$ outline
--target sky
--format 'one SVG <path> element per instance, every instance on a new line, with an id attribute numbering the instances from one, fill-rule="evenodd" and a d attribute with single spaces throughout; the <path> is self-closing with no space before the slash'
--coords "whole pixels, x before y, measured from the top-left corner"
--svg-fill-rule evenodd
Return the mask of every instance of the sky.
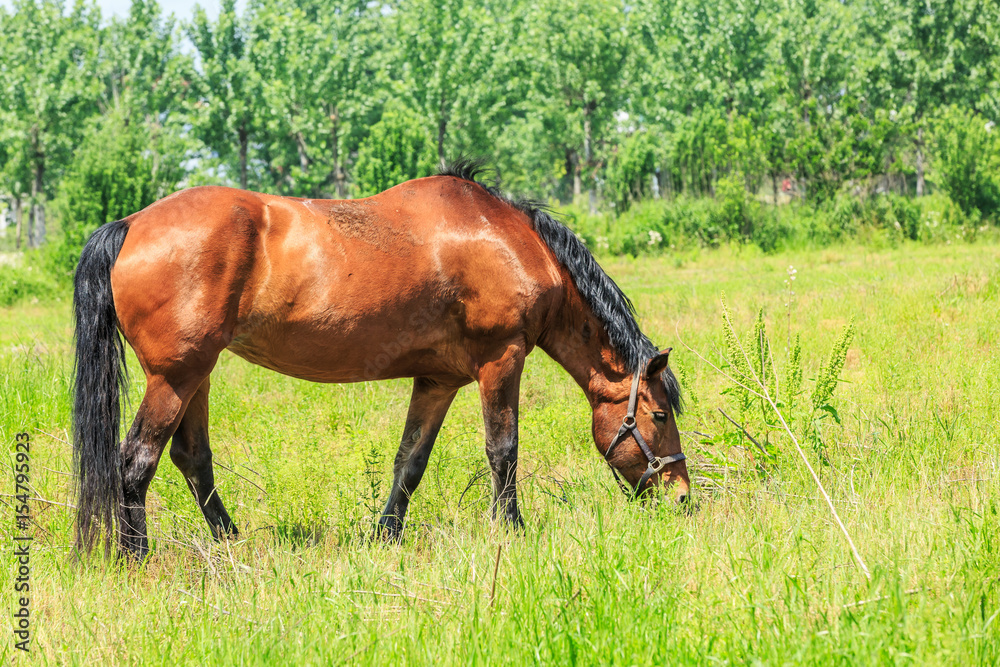
<path id="1" fill-rule="evenodd" d="M 218 14 L 219 0 L 160 0 L 160 5 L 164 14 L 174 13 L 179 18 L 187 18 L 191 16 L 193 8 L 196 4 L 200 4 L 212 16 Z M 97 4 L 101 7 L 102 15 L 112 13 L 120 17 L 127 16 L 132 0 L 97 0 Z"/>
<path id="2" fill-rule="evenodd" d="M 220 0 L 158 0 L 162 10 L 166 14 L 174 13 L 178 18 L 189 18 L 195 5 L 200 4 L 212 19 L 219 12 Z M 122 17 L 127 16 L 132 0 L 96 0 L 103 17 L 108 18 L 112 15 Z M 12 0 L 0 0 L 0 4 L 9 9 L 12 5 Z M 238 8 L 245 6 L 245 2 L 239 2 Z M 72 0 L 68 0 L 67 5 L 72 5 Z"/>

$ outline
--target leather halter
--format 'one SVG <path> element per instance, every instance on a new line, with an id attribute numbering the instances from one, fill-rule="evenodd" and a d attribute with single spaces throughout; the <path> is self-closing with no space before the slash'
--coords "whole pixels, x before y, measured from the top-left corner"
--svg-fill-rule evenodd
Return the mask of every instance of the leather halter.
<path id="1" fill-rule="evenodd" d="M 687 459 L 683 453 L 659 457 L 655 456 L 643 438 L 637 426 L 636 419 L 637 396 L 640 376 L 644 374 L 645 364 L 642 369 L 634 373 L 629 400 L 627 413 L 619 430 L 612 440 L 604 456 L 616 480 L 625 494 L 633 497 L 638 495 L 651 477 L 664 469 L 666 465 Z M 610 456 L 617 445 L 629 435 L 633 437 L 648 460 L 648 466 L 635 488 L 630 490 L 620 477 L 617 470 L 610 462 Z"/>

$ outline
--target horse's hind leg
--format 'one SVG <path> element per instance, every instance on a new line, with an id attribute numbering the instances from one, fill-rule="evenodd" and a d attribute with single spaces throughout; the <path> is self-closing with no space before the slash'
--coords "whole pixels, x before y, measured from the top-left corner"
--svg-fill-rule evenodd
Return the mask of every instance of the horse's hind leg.
<path id="1" fill-rule="evenodd" d="M 199 387 L 186 409 L 178 427 L 173 436 L 170 452 L 171 459 L 183 475 L 213 534 L 217 539 L 227 535 L 238 536 L 238 531 L 231 520 L 215 486 L 213 465 L 208 433 L 209 415 L 208 401 L 209 397 L 210 379 L 206 378 Z"/>
<path id="2" fill-rule="evenodd" d="M 429 378 L 415 378 L 407 417 L 399 449 L 395 459 L 392 488 L 378 527 L 382 537 L 390 540 L 399 539 L 403 528 L 403 523 L 411 496 L 418 486 L 426 467 L 434 443 L 446 414 L 457 392 L 458 387 L 442 385 Z"/>
<path id="3" fill-rule="evenodd" d="M 165 445 L 177 428 L 188 402 L 198 388 L 203 377 L 171 382 L 161 375 L 147 376 L 147 387 L 133 423 L 121 447 L 122 503 L 119 514 L 121 551 L 141 561 L 148 552 L 145 503 L 148 488 L 154 476 Z"/>

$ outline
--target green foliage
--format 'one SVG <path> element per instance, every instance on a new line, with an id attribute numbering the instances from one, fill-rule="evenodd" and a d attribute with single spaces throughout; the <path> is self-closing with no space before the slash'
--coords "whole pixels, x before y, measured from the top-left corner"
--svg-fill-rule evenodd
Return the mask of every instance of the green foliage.
<path id="1" fill-rule="evenodd" d="M 998 220 L 1000 132 L 988 129 L 1000 119 L 999 7 L 994 3 L 938 3 L 932 12 L 915 2 L 707 3 L 703 0 L 623 5 L 605 0 L 476 3 L 469 0 L 418 0 L 391 6 L 352 0 L 256 0 L 244 6 L 225 0 L 212 20 L 202 9 L 177 21 L 154 0 L 135 0 L 126 16 L 103 20 L 93 5 L 54 0 L 18 0 L 0 15 L 3 35 L 17 35 L 0 59 L 0 197 L 21 205 L 30 242 L 59 241 L 59 225 L 44 225 L 46 212 L 60 216 L 59 197 L 77 146 L 92 144 L 108 116 L 122 110 L 124 126 L 144 125 L 152 139 L 183 147 L 160 153 L 159 169 L 181 174 L 177 182 L 227 184 L 280 194 L 337 198 L 370 193 L 431 169 L 435 161 L 462 155 L 487 157 L 512 192 L 582 206 L 580 234 L 610 252 L 636 255 L 689 245 L 754 244 L 766 252 L 857 236 L 876 245 L 975 237 Z M 941 207 L 942 220 L 927 217 L 930 204 L 909 199 L 915 190 L 945 195 L 958 208 Z"/>
<path id="2" fill-rule="evenodd" d="M 205 157 L 215 157 L 231 180 L 245 188 L 249 185 L 251 139 L 259 132 L 262 110 L 258 102 L 261 98 L 261 75 L 253 54 L 253 37 L 247 12 L 241 16 L 236 13 L 236 0 L 222 0 L 217 19 L 212 22 L 203 8 L 196 6 L 192 22 L 187 26 L 187 35 L 198 51 L 203 75 L 193 82 L 198 86 L 199 98 L 193 101 L 190 115 L 195 133 L 214 154 Z"/>
<path id="3" fill-rule="evenodd" d="M 984 232 L 980 220 L 968 217 L 946 195 L 939 193 L 915 199 L 892 194 L 861 196 L 846 191 L 817 207 L 802 202 L 773 208 L 746 196 L 739 186 L 739 179 L 726 178 L 715 198 L 646 199 L 635 204 L 619 215 L 592 214 L 578 206 L 558 206 L 557 217 L 570 226 L 594 253 L 632 256 L 697 248 L 713 248 L 730 243 L 753 245 L 767 253 L 798 247 L 823 247 L 849 239 L 856 239 L 874 246 L 897 245 L 906 239 L 928 243 L 972 241 Z"/>
<path id="4" fill-rule="evenodd" d="M 850 344 L 853 339 L 855 331 L 853 319 L 845 328 L 831 349 L 827 363 L 822 366 L 817 376 L 811 400 L 814 410 L 831 411 L 831 415 L 837 418 L 829 403 L 839 380 L 840 373 L 844 364 Z"/>
<path id="5" fill-rule="evenodd" d="M 716 197 L 719 203 L 716 213 L 717 223 L 724 238 L 745 238 L 749 236 L 752 230 L 753 223 L 751 217 L 749 197 L 745 187 L 743 174 L 739 172 L 734 172 L 719 179 L 716 183 Z"/>
<path id="6" fill-rule="evenodd" d="M 796 404 L 796 399 L 800 395 L 803 377 L 801 335 L 796 333 L 790 344 L 786 368 L 786 372 L 784 389 L 783 406 L 787 408 L 790 412 L 794 411 Z"/>
<path id="7" fill-rule="evenodd" d="M 636 132 L 624 140 L 612 156 L 608 171 L 605 193 L 619 213 L 623 213 L 634 203 L 648 197 L 651 187 L 651 179 L 654 175 L 656 164 L 653 141 L 647 132 Z"/>
<path id="8" fill-rule="evenodd" d="M 354 174 L 354 186 L 359 196 L 370 196 L 410 179 L 429 175 L 433 172 L 436 160 L 433 141 L 420 122 L 418 117 L 401 106 L 391 105 L 384 110 L 380 121 L 373 126 L 369 134 L 359 147 Z"/>
<path id="9" fill-rule="evenodd" d="M 24 301 L 48 299 L 57 294 L 58 286 L 46 272 L 42 271 L 40 266 L 27 263 L 21 266 L 0 265 L 0 307 L 8 307 Z M 38 257 L 37 253 L 29 256 L 34 260 Z"/>
<path id="10" fill-rule="evenodd" d="M 374 524 L 380 516 L 385 501 L 383 495 L 383 482 L 386 472 L 382 464 L 384 457 L 376 442 L 372 442 L 371 447 L 363 454 L 364 474 L 366 485 L 363 501 L 367 514 L 367 519 Z"/>
<path id="11" fill-rule="evenodd" d="M 384 37 L 380 35 L 380 6 L 355 0 L 322 3 L 315 0 L 261 0 L 253 5 L 248 28 L 249 59 L 259 79 L 262 103 L 258 105 L 256 120 L 251 124 L 261 146 L 247 147 L 253 152 L 261 186 L 269 191 L 306 197 L 347 196 L 347 160 L 374 120 L 373 114 L 383 102 L 387 63 L 393 52 L 382 48 Z"/>
<path id="12" fill-rule="evenodd" d="M 750 388 L 754 383 L 754 378 L 749 356 L 736 333 L 724 294 L 720 295 L 723 337 L 731 376 L 735 382 L 725 390 L 733 399 L 737 413 L 741 420 L 745 420 L 755 403 Z M 753 346 L 749 350 L 753 353 Z"/>
<path id="13" fill-rule="evenodd" d="M 736 329 L 724 293 L 721 297 L 722 331 L 724 354 L 722 368 L 727 374 L 728 386 L 722 391 L 732 402 L 737 425 L 727 421 L 727 426 L 736 426 L 736 430 L 728 428 L 712 442 L 747 447 L 749 439 L 772 464 L 777 462 L 780 441 L 792 434 L 809 443 L 822 461 L 827 462 L 822 422 L 829 417 L 840 425 L 841 419 L 833 399 L 855 330 L 853 319 L 844 329 L 831 348 L 827 361 L 817 372 L 809 405 L 801 405 L 796 399 L 800 395 L 803 376 L 801 340 L 799 333 L 790 341 L 783 374 L 773 354 L 763 309 L 759 310 L 753 324 L 741 341 Z M 777 381 L 782 375 L 785 381 L 783 386 Z"/>
<path id="14" fill-rule="evenodd" d="M 141 122 L 129 122 L 120 109 L 116 110 L 99 120 L 84 142 L 77 150 L 62 182 L 55 205 L 62 223 L 62 236 L 49 255 L 50 269 L 61 279 L 71 276 L 85 241 L 94 230 L 105 223 L 123 218 L 144 208 L 158 199 L 174 191 L 183 175 L 178 160 L 184 148 L 175 137 L 158 132 L 158 128 L 148 126 Z"/>
<path id="15" fill-rule="evenodd" d="M 995 123 L 979 114 L 951 106 L 944 109 L 934 124 L 933 139 L 937 149 L 935 153 L 934 170 L 942 188 L 959 207 L 967 217 L 997 220 L 1000 213 L 1000 129 L 995 128 Z"/>

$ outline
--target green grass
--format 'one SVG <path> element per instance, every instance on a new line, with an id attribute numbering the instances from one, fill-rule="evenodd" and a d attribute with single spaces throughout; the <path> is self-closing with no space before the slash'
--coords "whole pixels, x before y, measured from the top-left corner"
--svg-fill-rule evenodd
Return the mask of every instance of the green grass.
<path id="1" fill-rule="evenodd" d="M 481 416 L 474 386 L 459 392 L 412 507 L 404 543 L 374 546 L 363 539 L 385 493 L 409 394 L 409 382 L 327 386 L 291 380 L 226 356 L 213 376 L 211 411 L 219 491 L 243 532 L 241 541 L 215 544 L 176 470 L 164 456 L 149 498 L 154 557 L 139 573 L 73 561 L 69 445 L 70 308 L 67 300 L 0 310 L 0 436 L 9 450 L 20 429 L 34 434 L 32 473 L 37 496 L 62 505 L 35 502 L 32 605 L 35 636 L 30 657 L 15 652 L 9 633 L 0 645 L 0 663 L 35 664 L 573 664 L 996 664 L 1000 659 L 1000 483 L 996 472 L 1000 453 L 1000 246 L 961 243 L 876 250 L 856 245 L 768 256 L 746 249 L 604 263 L 637 305 L 641 323 L 657 344 L 674 346 L 673 364 L 684 380 L 688 409 L 680 422 L 695 484 L 696 504 L 689 515 L 665 503 L 641 507 L 624 500 L 590 440 L 587 402 L 569 377 L 540 351 L 530 356 L 522 388 L 521 491 L 528 530 L 513 537 L 491 522 Z M 785 441 L 770 473 L 761 476 L 747 451 L 703 442 L 728 428 L 716 409 L 727 406 L 726 381 L 684 345 L 715 361 L 723 347 L 719 295 L 722 291 L 743 331 L 763 307 L 779 364 L 789 332 L 802 334 L 806 389 L 847 320 L 856 318 L 857 330 L 835 398 L 843 423 L 823 431 L 829 465 L 814 463 L 874 577 L 864 579 L 810 477 Z M 13 611 L 10 549 L 0 588 Z M 798 270 L 790 307 L 784 281 L 790 264 Z M 1 487 L 9 495 L 14 480 L 9 468 Z M 0 522 L 8 546 L 13 520 Z"/>

